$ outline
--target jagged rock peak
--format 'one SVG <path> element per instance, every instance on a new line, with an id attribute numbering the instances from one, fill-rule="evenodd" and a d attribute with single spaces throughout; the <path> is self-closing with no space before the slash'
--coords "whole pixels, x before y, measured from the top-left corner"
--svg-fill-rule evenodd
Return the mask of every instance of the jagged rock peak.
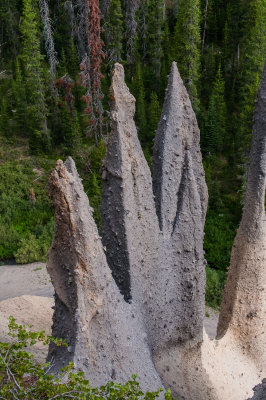
<path id="1" fill-rule="evenodd" d="M 247 354 L 253 358 L 260 367 L 264 374 L 266 374 L 266 333 L 265 329 L 266 299 L 265 283 L 266 279 L 266 227 L 265 204 L 266 164 L 266 63 L 254 111 L 254 121 L 252 141 L 244 207 L 242 218 L 233 246 L 227 281 L 224 292 L 218 326 L 218 339 L 228 332 L 236 336 L 240 347 L 246 350 Z"/>
<path id="2" fill-rule="evenodd" d="M 135 111 L 135 98 L 130 92 L 125 82 L 125 75 L 123 66 L 119 63 L 115 63 L 112 78 L 112 83 L 110 88 L 111 110 L 112 114 L 112 118 L 116 119 L 114 113 L 118 111 L 118 115 L 119 121 L 124 121 L 134 117 Z"/>
<path id="3" fill-rule="evenodd" d="M 62 161 L 58 161 L 50 180 L 50 193 L 55 209 L 55 233 L 53 242 L 49 252 L 48 270 L 55 288 L 55 310 L 53 320 L 53 336 L 66 339 L 69 345 L 68 349 L 51 345 L 49 353 L 49 359 L 54 358 L 53 372 L 58 372 L 61 367 L 72 361 L 77 369 L 82 370 L 94 385 L 101 385 L 115 379 L 120 382 L 127 382 L 133 373 L 138 373 L 143 389 L 148 390 L 154 390 L 163 385 L 154 367 L 142 320 L 134 306 L 126 303 L 120 294 L 109 269 L 102 244 L 92 214 L 88 199 L 84 191 L 73 160 L 69 158 L 64 165 Z"/>
<path id="4" fill-rule="evenodd" d="M 157 214 L 159 219 L 161 230 L 170 237 L 173 228 L 173 224 L 176 218 L 177 206 L 177 194 L 179 191 L 186 150 L 190 151 L 193 162 L 193 171 L 201 201 L 202 213 L 201 222 L 203 227 L 204 224 L 208 198 L 200 148 L 200 134 L 195 114 L 192 108 L 188 94 L 178 71 L 176 63 L 174 62 L 171 69 L 161 118 L 155 139 L 153 159 L 153 188 L 155 197 Z"/>
<path id="5" fill-rule="evenodd" d="M 266 179 L 266 64 L 265 62 L 264 70 L 258 93 L 254 111 L 254 120 L 250 158 L 250 162 L 246 188 L 246 191 L 243 215 L 241 222 L 241 228 L 250 241 L 258 240 L 259 237 L 263 237 L 265 234 L 266 225 L 265 216 L 265 201 Z"/>
<path id="6" fill-rule="evenodd" d="M 151 173 L 140 144 L 134 120 L 135 101 L 124 81 L 124 70 L 122 65 L 115 63 L 110 93 L 111 97 L 111 130 L 105 159 L 103 163 L 102 218 L 103 244 L 107 249 L 107 259 L 116 281 L 126 300 L 132 297 L 134 301 L 141 303 L 149 285 L 147 281 L 148 276 L 152 279 L 151 274 L 158 264 L 158 241 L 159 231 L 153 196 Z"/>

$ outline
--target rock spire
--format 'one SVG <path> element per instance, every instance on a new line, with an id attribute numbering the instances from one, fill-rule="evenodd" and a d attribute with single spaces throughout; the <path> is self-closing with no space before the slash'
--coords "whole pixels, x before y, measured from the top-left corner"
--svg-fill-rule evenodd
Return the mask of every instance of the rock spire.
<path id="1" fill-rule="evenodd" d="M 203 230 L 208 198 L 199 144 L 199 130 L 191 104 L 175 63 L 173 63 L 161 118 L 155 139 L 152 176 L 140 146 L 134 121 L 135 101 L 125 83 L 123 66 L 115 64 L 111 89 L 111 131 L 105 159 L 103 163 L 102 227 L 103 237 L 99 237 L 88 200 L 72 159 L 58 162 L 50 180 L 50 193 L 55 209 L 55 235 L 49 254 L 48 270 L 55 288 L 55 304 L 53 336 L 65 338 L 69 344 L 68 349 L 50 346 L 49 359 L 54 359 L 54 371 L 72 360 L 76 369 L 82 369 L 95 386 L 111 380 L 125 382 L 134 373 L 138 373 L 143 390 L 153 390 L 163 385 L 181 400 L 245 400 L 252 396 L 252 388 L 266 376 L 266 333 L 265 329 L 266 311 L 266 257 L 265 180 L 266 170 L 266 66 L 255 109 L 253 138 L 243 217 L 235 240 L 218 328 L 219 340 L 209 341 L 203 328 L 205 276 L 205 265 L 203 247 Z"/>
<path id="2" fill-rule="evenodd" d="M 265 204 L 266 172 L 266 63 L 255 106 L 253 132 L 245 199 L 242 218 L 232 250 L 230 267 L 228 273 L 228 277 L 223 298 L 218 328 L 218 338 L 220 338 L 229 330 L 238 338 L 242 347 L 264 368 L 266 364 L 266 332 L 265 328 L 266 314 L 266 292 L 265 288 L 266 276 L 266 227 Z"/>

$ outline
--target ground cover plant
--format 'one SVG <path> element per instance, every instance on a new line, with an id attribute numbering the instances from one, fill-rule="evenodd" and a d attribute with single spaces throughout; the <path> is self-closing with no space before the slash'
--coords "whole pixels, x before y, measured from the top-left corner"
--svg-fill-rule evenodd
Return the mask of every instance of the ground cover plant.
<path id="1" fill-rule="evenodd" d="M 131 380 L 124 384 L 109 382 L 104 386 L 97 388 L 93 387 L 93 383 L 88 381 L 85 377 L 83 372 L 74 372 L 73 364 L 71 363 L 63 369 L 58 377 L 49 374 L 49 363 L 43 364 L 36 364 L 30 351 L 31 347 L 38 342 L 42 342 L 45 345 L 51 342 L 58 346 L 68 346 L 65 341 L 48 336 L 42 331 L 36 332 L 32 332 L 29 327 L 17 324 L 14 318 L 10 315 L 9 320 L 9 330 L 10 342 L 0 342 L 0 400 L 31 400 L 35 399 L 44 400 L 50 400 L 54 399 L 63 400 L 67 399 L 86 400 L 123 400 L 154 400 L 158 398 L 162 388 L 157 391 L 144 393 L 141 389 L 136 375 L 133 375 Z M 172 400 L 171 392 L 167 391 L 164 395 L 165 400 Z"/>

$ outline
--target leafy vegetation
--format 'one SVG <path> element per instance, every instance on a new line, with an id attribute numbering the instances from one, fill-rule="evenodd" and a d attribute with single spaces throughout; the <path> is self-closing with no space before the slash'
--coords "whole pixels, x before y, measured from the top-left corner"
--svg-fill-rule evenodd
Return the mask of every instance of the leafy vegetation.
<path id="1" fill-rule="evenodd" d="M 78 400 L 118 400 L 122 399 L 135 400 L 154 400 L 158 398 L 162 389 L 152 392 L 143 393 L 137 380 L 137 376 L 133 375 L 131 380 L 123 385 L 118 383 L 110 382 L 105 385 L 98 388 L 93 388 L 85 377 L 83 372 L 73 372 L 73 362 L 63 369 L 58 377 L 56 377 L 49 373 L 49 363 L 43 364 L 37 364 L 34 360 L 32 355 L 29 351 L 30 347 L 39 342 L 47 345 L 51 342 L 58 346 L 68 346 L 62 339 L 55 339 L 50 336 L 46 336 L 43 331 L 33 332 L 22 325 L 18 325 L 13 317 L 9 317 L 9 334 L 12 338 L 11 343 L 0 342 L 0 398 L 7 400 L 28 400 L 32 399 L 47 400 L 58 399 L 63 400 L 71 398 Z M 165 400 L 173 400 L 169 389 L 164 395 Z"/>
<path id="2" fill-rule="evenodd" d="M 53 232 L 53 212 L 47 192 L 46 185 L 50 170 L 45 171 L 41 164 L 32 158 L 24 160 L 7 161 L 0 166 L 0 258 L 3 259 L 15 257 L 17 261 L 22 263 L 41 260 L 45 260 L 47 251 L 50 245 Z"/>

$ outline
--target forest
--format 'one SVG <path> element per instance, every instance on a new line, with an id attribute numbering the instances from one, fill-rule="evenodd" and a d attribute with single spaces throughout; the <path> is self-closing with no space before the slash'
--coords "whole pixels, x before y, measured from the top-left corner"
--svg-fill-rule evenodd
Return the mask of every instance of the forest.
<path id="1" fill-rule="evenodd" d="M 44 260 L 52 239 L 54 222 L 53 211 L 47 190 L 47 182 L 57 159 L 71 155 L 76 163 L 100 230 L 101 164 L 110 131 L 109 120 L 109 89 L 114 62 L 120 62 L 125 68 L 127 84 L 137 100 L 135 120 L 145 156 L 151 168 L 153 141 L 159 120 L 172 61 L 176 61 L 196 114 L 201 133 L 201 147 L 209 195 L 209 201 L 204 242 L 207 278 L 206 302 L 214 307 L 219 306 L 229 264 L 231 248 L 241 215 L 252 128 L 252 117 L 258 87 L 266 55 L 266 0 L 100 0 L 7 0 L 0 3 L 0 261 L 4 263 L 11 259 L 21 263 Z"/>

